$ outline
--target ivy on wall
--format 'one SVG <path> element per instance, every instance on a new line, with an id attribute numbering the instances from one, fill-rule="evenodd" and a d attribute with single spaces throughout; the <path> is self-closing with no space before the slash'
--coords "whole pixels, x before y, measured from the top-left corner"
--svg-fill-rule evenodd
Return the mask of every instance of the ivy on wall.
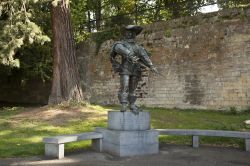
<path id="1" fill-rule="evenodd" d="M 116 27 L 105 31 L 97 32 L 92 34 L 91 38 L 97 45 L 96 49 L 96 53 L 98 53 L 101 45 L 102 45 L 102 43 L 108 40 L 112 40 L 110 39 L 116 40 L 120 40 L 122 37 L 122 29 L 123 31 L 122 27 L 120 27 L 116 26 Z"/>

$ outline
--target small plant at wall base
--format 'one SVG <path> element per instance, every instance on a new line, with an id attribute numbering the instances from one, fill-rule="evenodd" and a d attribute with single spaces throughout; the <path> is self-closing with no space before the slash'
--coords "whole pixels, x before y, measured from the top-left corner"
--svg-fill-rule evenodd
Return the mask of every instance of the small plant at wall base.
<path id="1" fill-rule="evenodd" d="M 236 107 L 230 107 L 229 112 L 234 115 L 235 115 L 241 112 L 239 110 L 238 111 Z"/>
<path id="2" fill-rule="evenodd" d="M 169 29 L 169 28 L 165 30 L 165 37 L 170 38 L 172 35 L 172 29 Z"/>

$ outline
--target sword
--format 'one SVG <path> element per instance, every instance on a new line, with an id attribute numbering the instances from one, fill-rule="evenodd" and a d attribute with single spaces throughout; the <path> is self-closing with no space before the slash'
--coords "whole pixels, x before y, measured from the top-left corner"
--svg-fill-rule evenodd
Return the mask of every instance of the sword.
<path id="1" fill-rule="evenodd" d="M 141 68 L 142 66 L 145 70 L 145 67 L 148 72 L 149 70 L 154 73 L 166 79 L 166 77 L 156 69 L 157 70 L 153 70 L 151 69 L 147 66 L 142 63 L 139 62 L 140 58 L 138 58 L 134 60 L 132 58 L 128 58 L 129 62 L 131 62 L 131 63 L 140 65 Z"/>
<path id="2" fill-rule="evenodd" d="M 152 70 L 150 71 L 164 78 L 165 79 L 167 78 L 161 73 L 157 70 L 157 72 Z"/>

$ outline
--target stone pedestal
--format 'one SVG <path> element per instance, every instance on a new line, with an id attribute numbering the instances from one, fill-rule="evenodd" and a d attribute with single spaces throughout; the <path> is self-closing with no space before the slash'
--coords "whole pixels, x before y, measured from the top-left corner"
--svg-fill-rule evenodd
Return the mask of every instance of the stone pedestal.
<path id="1" fill-rule="evenodd" d="M 132 156 L 136 155 L 155 154 L 159 152 L 158 131 L 150 129 L 150 116 L 149 112 L 141 112 L 137 115 L 133 114 L 134 113 L 128 112 L 110 111 L 108 114 L 108 128 L 96 128 L 96 132 L 101 132 L 103 135 L 103 151 L 114 155 L 121 156 Z"/>
<path id="2" fill-rule="evenodd" d="M 112 130 L 133 131 L 137 131 L 149 130 L 150 128 L 150 116 L 149 112 L 139 112 L 138 116 L 130 112 L 126 112 L 110 111 L 108 114 L 108 129 Z"/>

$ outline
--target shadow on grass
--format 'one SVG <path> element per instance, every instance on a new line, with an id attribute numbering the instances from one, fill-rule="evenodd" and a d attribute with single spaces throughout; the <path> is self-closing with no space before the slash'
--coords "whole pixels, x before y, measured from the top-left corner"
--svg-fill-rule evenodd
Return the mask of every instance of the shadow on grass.
<path id="1" fill-rule="evenodd" d="M 103 120 L 101 121 L 96 121 L 96 123 L 92 122 L 75 122 L 67 125 L 70 126 L 58 127 L 52 127 L 48 125 L 44 125 L 39 127 L 35 127 L 37 126 L 26 128 L 18 127 L 14 129 L 10 130 L 2 130 L 0 133 L 0 157 L 12 157 L 23 156 L 42 155 L 44 152 L 44 145 L 41 140 L 45 137 L 67 134 L 78 133 L 90 131 L 93 131 L 97 124 L 102 127 L 105 127 L 105 121 Z M 82 142 L 69 143 L 65 145 L 66 151 L 73 151 L 78 149 L 90 147 L 90 141 L 80 141 Z"/>
<path id="2" fill-rule="evenodd" d="M 101 114 L 92 110 L 85 111 L 73 110 L 66 110 L 52 114 L 47 115 L 46 109 L 31 111 L 30 109 L 27 111 L 20 109 L 21 110 L 15 109 L 17 110 L 5 110 L 0 111 L 0 157 L 4 158 L 7 157 L 20 157 L 38 155 L 43 155 L 44 151 L 44 145 L 42 142 L 42 138 L 58 135 L 71 134 L 76 133 L 80 133 L 89 131 L 93 131 L 97 127 L 105 127 L 106 123 L 105 112 Z M 65 145 L 66 152 L 70 152 L 72 151 L 90 147 L 90 141 L 81 141 L 79 142 L 69 143 Z M 45 117 L 41 117 L 44 113 Z"/>

